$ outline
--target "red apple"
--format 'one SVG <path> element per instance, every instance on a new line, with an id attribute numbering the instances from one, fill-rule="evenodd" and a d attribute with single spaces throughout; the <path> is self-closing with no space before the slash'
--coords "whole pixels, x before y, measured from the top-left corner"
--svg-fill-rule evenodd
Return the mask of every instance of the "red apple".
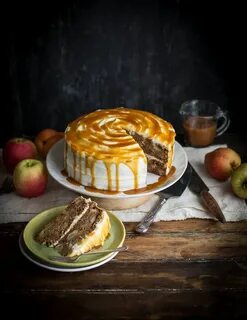
<path id="1" fill-rule="evenodd" d="M 44 193 L 47 185 L 48 177 L 46 168 L 44 164 L 40 160 L 34 159 L 24 159 L 18 163 L 14 170 L 13 177 L 13 182 L 15 187 L 18 194 L 24 197 L 36 197 Z"/>
<path id="2" fill-rule="evenodd" d="M 205 155 L 204 162 L 206 169 L 210 175 L 212 177 L 220 181 L 226 181 L 231 175 L 233 171 L 234 170 L 241 164 L 241 160 L 240 156 L 237 152 L 232 149 L 228 147 L 220 147 L 211 152 L 210 152 Z"/>
<path id="3" fill-rule="evenodd" d="M 3 149 L 3 161 L 5 166 L 10 173 L 12 173 L 17 163 L 24 159 L 31 158 L 37 158 L 37 150 L 35 145 L 31 140 L 23 138 L 12 138 L 6 143 Z"/>

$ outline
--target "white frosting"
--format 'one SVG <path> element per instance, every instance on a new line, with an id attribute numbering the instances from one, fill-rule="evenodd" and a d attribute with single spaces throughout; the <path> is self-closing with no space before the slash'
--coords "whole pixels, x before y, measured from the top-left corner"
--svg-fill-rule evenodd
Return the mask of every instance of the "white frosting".
<path id="1" fill-rule="evenodd" d="M 71 147 L 68 146 L 67 153 L 67 169 L 68 176 L 72 177 L 83 185 L 86 186 L 92 186 L 92 177 L 90 168 L 86 168 L 86 156 L 78 156 L 78 154 L 74 155 L 72 151 Z M 124 163 L 120 163 L 118 167 L 118 181 L 119 187 L 118 191 L 122 191 L 136 188 L 135 187 L 135 177 L 131 169 Z M 94 184 L 95 188 L 106 190 L 109 190 L 109 183 L 106 166 L 103 160 L 95 160 L 94 165 Z M 147 167 L 147 163 L 141 158 L 139 158 L 137 168 L 137 178 L 138 188 L 146 187 Z M 110 167 L 111 185 L 111 190 L 116 192 L 117 188 L 117 165 L 113 162 Z"/>
<path id="2" fill-rule="evenodd" d="M 110 220 L 108 215 L 106 211 L 102 211 L 102 219 L 97 224 L 95 230 L 94 230 L 81 241 L 81 243 L 78 243 L 73 246 L 71 254 L 68 256 L 74 256 L 82 254 L 89 251 L 90 250 L 95 247 L 102 246 L 109 232 L 110 228 Z"/>

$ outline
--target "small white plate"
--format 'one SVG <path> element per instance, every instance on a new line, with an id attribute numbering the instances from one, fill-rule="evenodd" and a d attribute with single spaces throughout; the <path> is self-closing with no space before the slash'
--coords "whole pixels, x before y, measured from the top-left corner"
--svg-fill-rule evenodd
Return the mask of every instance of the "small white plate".
<path id="1" fill-rule="evenodd" d="M 75 272 L 84 271 L 96 268 L 104 264 L 105 264 L 114 258 L 118 253 L 117 251 L 113 253 L 104 260 L 94 264 L 82 267 L 69 267 L 57 266 L 41 260 L 29 251 L 24 242 L 23 237 L 23 236 L 22 232 L 19 238 L 19 244 L 20 250 L 25 257 L 30 261 L 39 266 L 49 270 L 63 272 Z"/>
<path id="2" fill-rule="evenodd" d="M 115 199 L 130 198 L 141 197 L 152 194 L 156 193 L 167 188 L 172 185 L 180 179 L 184 173 L 186 169 L 188 161 L 186 153 L 181 145 L 175 140 L 173 165 L 176 169 L 175 173 L 174 173 L 170 179 L 157 187 L 150 190 L 138 193 L 132 194 L 127 194 L 120 192 L 117 194 L 105 194 L 96 192 L 92 192 L 85 189 L 82 185 L 78 186 L 71 183 L 66 179 L 68 178 L 61 173 L 64 168 L 64 159 L 63 157 L 64 139 L 61 139 L 51 148 L 47 156 L 46 160 L 47 168 L 51 176 L 58 182 L 62 185 L 76 192 L 92 197 Z M 148 185 L 156 182 L 159 178 L 159 176 L 148 172 L 147 181 Z"/>

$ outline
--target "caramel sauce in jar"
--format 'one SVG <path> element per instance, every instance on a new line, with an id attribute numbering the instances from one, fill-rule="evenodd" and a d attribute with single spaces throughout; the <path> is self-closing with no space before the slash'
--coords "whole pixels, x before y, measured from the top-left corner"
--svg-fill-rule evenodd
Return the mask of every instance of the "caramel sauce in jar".
<path id="1" fill-rule="evenodd" d="M 186 143 L 194 147 L 204 147 L 209 145 L 213 142 L 216 135 L 216 122 L 212 117 L 192 116 L 183 121 L 183 126 L 185 138 Z"/>

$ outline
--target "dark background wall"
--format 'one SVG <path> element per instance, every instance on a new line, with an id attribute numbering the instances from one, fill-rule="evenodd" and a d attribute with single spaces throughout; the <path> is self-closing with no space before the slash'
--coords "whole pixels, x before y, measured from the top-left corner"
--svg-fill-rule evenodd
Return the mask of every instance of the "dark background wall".
<path id="1" fill-rule="evenodd" d="M 229 131 L 242 131 L 239 114 L 242 107 L 242 81 L 244 56 L 242 49 L 246 38 L 243 14 L 245 12 L 239 3 L 231 1 L 227 3 L 219 1 L 118 1 L 77 1 L 73 0 L 62 3 L 58 1 L 34 1 L 30 3 L 19 2 L 14 4 L 10 2 L 4 8 L 4 40 L 3 79 L 5 84 L 3 98 L 6 115 L 2 120 L 0 143 L 2 144 L 12 136 L 28 135 L 32 136 L 45 127 L 50 127 L 60 130 L 64 130 L 68 122 L 83 113 L 105 107 L 125 106 L 150 110 L 173 123 L 177 132 L 181 131 L 178 110 L 183 101 L 194 98 L 202 98 L 212 100 L 224 108 L 229 110 L 232 121 Z"/>

